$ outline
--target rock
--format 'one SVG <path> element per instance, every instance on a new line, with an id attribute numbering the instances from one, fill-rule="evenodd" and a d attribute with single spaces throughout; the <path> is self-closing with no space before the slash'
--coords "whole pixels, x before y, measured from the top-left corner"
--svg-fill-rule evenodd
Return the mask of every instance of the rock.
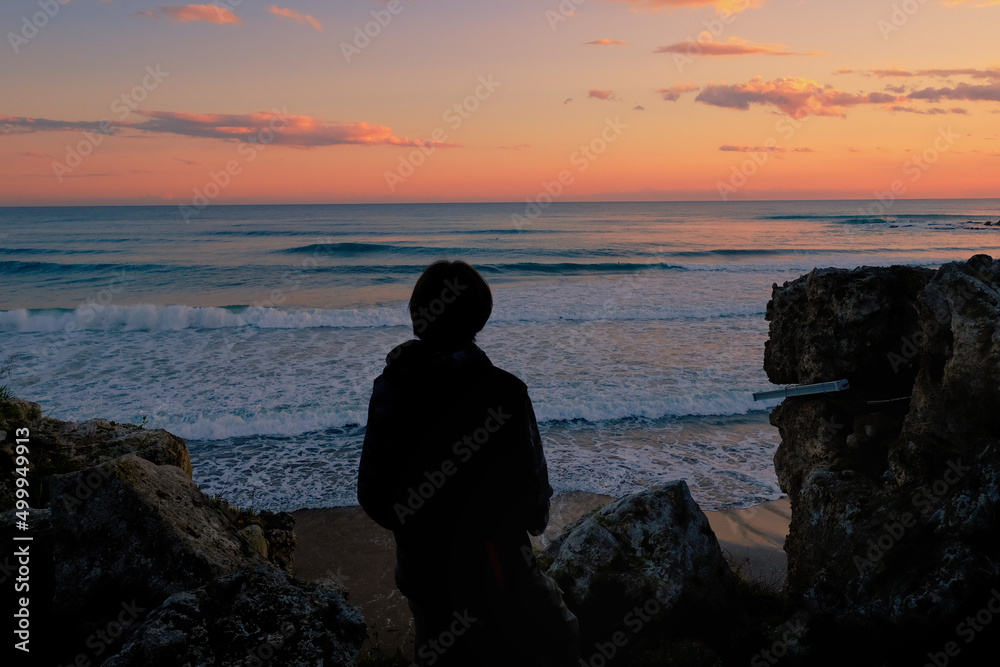
<path id="1" fill-rule="evenodd" d="M 895 369 L 887 358 L 888 352 L 899 351 L 900 337 L 917 329 L 916 297 L 934 274 L 933 270 L 910 267 L 894 266 L 890 267 L 864 267 L 855 270 L 837 269 L 815 269 L 810 273 L 775 289 L 766 309 L 766 318 L 770 323 L 769 339 L 765 344 L 764 367 L 771 382 L 778 384 L 801 384 L 846 379 L 866 398 L 892 398 L 909 392 L 915 371 L 904 367 Z"/>
<path id="2" fill-rule="evenodd" d="M 153 607 L 174 593 L 201 586 L 212 578 L 233 573 L 240 568 L 267 562 L 243 540 L 181 469 L 170 465 L 156 465 L 131 453 L 120 458 L 70 475 L 57 475 L 52 478 L 52 520 L 55 542 L 56 587 L 54 605 L 58 614 L 71 618 L 86 615 L 115 614 L 122 601 L 135 600 L 141 607 Z"/>
<path id="3" fill-rule="evenodd" d="M 258 552 L 265 558 L 268 558 L 268 543 L 264 536 L 263 528 L 256 524 L 252 524 L 239 531 L 239 534 Z"/>
<path id="4" fill-rule="evenodd" d="M 11 432 L 8 438 L 13 438 L 13 432 L 16 428 L 25 426 L 42 418 L 42 413 L 39 404 L 12 396 L 4 396 L 0 401 L 0 431 Z"/>
<path id="5" fill-rule="evenodd" d="M 60 468 L 52 473 L 63 473 L 82 469 L 115 459 L 127 453 L 133 453 L 142 458 L 161 465 L 173 465 L 181 469 L 188 477 L 192 477 L 192 468 L 189 453 L 184 440 L 162 429 L 150 430 L 131 424 L 119 424 L 103 419 L 94 419 L 82 422 L 66 422 L 45 418 L 32 426 L 32 440 L 36 447 L 41 446 L 58 452 L 50 457 L 58 461 Z"/>
<path id="6" fill-rule="evenodd" d="M 154 463 L 177 466 L 191 478 L 192 470 L 189 454 L 184 440 L 161 429 L 151 430 L 129 424 L 117 424 L 100 418 L 83 422 L 66 422 L 43 417 L 38 404 L 13 397 L 0 398 L 0 431 L 6 432 L 6 438 L 0 444 L 0 512 L 14 507 L 15 428 L 27 428 L 29 432 L 29 488 L 33 490 L 31 506 L 42 507 L 48 504 L 49 479 L 52 475 L 71 473 L 114 459 L 131 452 Z"/>
<path id="7" fill-rule="evenodd" d="M 270 561 L 287 572 L 292 573 L 294 568 L 294 556 L 296 541 L 294 529 L 295 519 L 292 514 L 285 512 L 279 512 L 261 511 L 260 516 L 264 523 L 263 528 L 263 533 L 268 545 L 268 557 Z"/>
<path id="8" fill-rule="evenodd" d="M 144 667 L 148 665 L 214 665 L 218 667 L 269 664 L 293 667 L 312 667 L 316 665 L 345 666 L 354 665 L 366 632 L 365 622 L 357 610 L 346 602 L 338 587 L 326 584 L 301 582 L 273 566 L 240 571 L 212 581 L 194 590 L 174 594 L 149 614 L 138 628 L 131 632 L 119 653 L 104 663 L 105 667 Z"/>
<path id="9" fill-rule="evenodd" d="M 266 557 L 273 563 L 290 573 L 293 572 L 294 551 L 295 547 L 294 517 L 286 512 L 256 511 L 231 505 L 230 503 L 220 496 L 215 496 L 212 501 L 215 508 L 225 517 L 228 522 L 238 530 L 242 530 L 250 525 L 258 526 L 266 543 Z"/>
<path id="10" fill-rule="evenodd" d="M 563 589 L 565 602 L 579 619 L 582 637 L 595 639 L 611 637 L 615 631 L 627 630 L 630 616 L 637 607 L 649 614 L 650 624 L 660 627 L 693 621 L 718 611 L 729 599 L 735 579 L 704 514 L 692 499 L 685 481 L 651 486 L 648 490 L 623 498 L 587 515 L 572 525 L 547 548 L 542 561 L 552 559 L 547 571 Z"/>
<path id="11" fill-rule="evenodd" d="M 978 457 L 988 443 L 996 442 L 1000 432 L 1000 262 L 978 254 L 967 262 L 945 264 L 922 292 L 918 301 L 921 340 L 918 372 L 913 389 L 913 396 L 899 441 L 890 456 L 890 464 L 897 481 L 924 480 L 941 475 L 949 460 L 965 457 L 966 463 Z"/>
<path id="12" fill-rule="evenodd" d="M 983 607 L 1000 578 L 1000 540 L 995 526 L 1000 494 L 1000 263 L 980 254 L 965 262 L 949 263 L 936 272 L 904 267 L 817 270 L 776 290 L 767 311 L 771 326 L 764 367 L 773 383 L 800 383 L 849 378 L 852 389 L 836 394 L 786 399 L 770 416 L 782 435 L 774 466 L 783 490 L 790 495 L 793 516 L 785 549 L 789 556 L 786 595 L 793 604 L 801 604 L 836 636 L 855 631 L 881 637 L 889 645 L 918 647 L 932 638 L 954 639 L 956 624 Z M 976 650 L 992 646 L 985 638 Z"/>

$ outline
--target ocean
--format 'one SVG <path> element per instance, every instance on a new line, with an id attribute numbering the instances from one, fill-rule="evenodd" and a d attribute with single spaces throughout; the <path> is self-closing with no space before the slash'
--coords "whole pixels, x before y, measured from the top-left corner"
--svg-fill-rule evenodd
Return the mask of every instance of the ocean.
<path id="1" fill-rule="evenodd" d="M 423 267 L 438 259 L 465 259 L 481 272 L 494 290 L 494 315 L 476 340 L 495 363 L 526 381 L 538 417 L 553 487 L 620 496 L 658 482 L 685 479 L 702 509 L 744 508 L 781 495 L 771 461 L 780 437 L 767 418 L 776 401 L 754 402 L 751 393 L 772 388 L 761 366 L 768 325 L 763 316 L 772 287 L 818 267 L 905 264 L 932 267 L 979 253 L 1000 256 L 1000 229 L 983 225 L 1000 217 L 1000 200 L 972 200 L 650 203 L 555 203 L 526 218 L 524 204 L 210 206 L 186 223 L 175 206 L 0 208 L 0 381 L 21 397 L 40 403 L 48 416 L 73 421 L 97 417 L 167 429 L 188 441 L 196 481 L 204 491 L 256 509 L 286 510 L 356 504 L 355 482 L 370 390 L 390 348 L 412 337 L 405 301 Z"/>

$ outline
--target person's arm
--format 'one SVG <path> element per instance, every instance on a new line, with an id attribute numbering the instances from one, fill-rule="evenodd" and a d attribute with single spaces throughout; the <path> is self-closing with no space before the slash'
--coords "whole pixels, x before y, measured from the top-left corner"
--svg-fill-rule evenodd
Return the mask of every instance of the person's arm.
<path id="1" fill-rule="evenodd" d="M 384 402 L 380 400 L 380 390 L 377 379 L 370 403 L 365 436 L 359 466 L 357 489 L 359 503 L 369 517 L 385 528 L 395 531 L 400 527 L 400 521 L 394 508 L 394 501 L 398 486 L 398 471 L 396 467 L 396 458 L 389 450 L 396 437 L 389 425 L 392 421 L 384 413 Z"/>
<path id="2" fill-rule="evenodd" d="M 544 532 L 549 520 L 549 500 L 554 492 L 548 482 L 548 472 L 536 419 L 530 399 L 525 393 L 524 401 L 525 425 L 524 437 L 527 448 L 528 469 L 525 489 L 523 515 L 525 527 L 531 535 L 537 536 Z"/>

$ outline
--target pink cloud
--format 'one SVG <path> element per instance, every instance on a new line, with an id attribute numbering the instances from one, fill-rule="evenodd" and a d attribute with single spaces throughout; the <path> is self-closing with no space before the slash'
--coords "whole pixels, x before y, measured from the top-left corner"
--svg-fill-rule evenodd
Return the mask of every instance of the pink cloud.
<path id="1" fill-rule="evenodd" d="M 727 42 L 701 41 L 685 41 L 657 48 L 655 53 L 679 53 L 691 56 L 696 55 L 720 56 L 741 55 L 763 55 L 780 56 L 803 55 L 819 55 L 819 52 L 797 53 L 789 51 L 786 46 L 778 44 L 754 44 L 736 37 L 730 37 Z"/>
<path id="2" fill-rule="evenodd" d="M 719 13 L 727 12 L 738 13 L 747 9 L 759 7 L 763 4 L 763 0 L 609 0 L 607 1 L 628 4 L 635 10 L 657 11 L 669 8 L 688 7 L 694 8 L 703 7 L 712 7 Z"/>
<path id="3" fill-rule="evenodd" d="M 136 111 L 146 119 L 132 125 L 134 129 L 155 133 L 166 133 L 194 137 L 237 140 L 252 143 L 270 143 L 305 148 L 346 144 L 453 147 L 459 144 L 395 137 L 390 127 L 363 122 L 337 123 L 318 120 L 305 115 L 292 115 L 274 112 L 260 112 L 249 114 L 203 114 L 157 111 Z"/>
<path id="4" fill-rule="evenodd" d="M 311 15 L 302 13 L 289 8 L 280 8 L 273 4 L 268 10 L 271 13 L 278 16 L 291 19 L 301 24 L 306 24 L 310 25 L 319 32 L 323 32 L 323 27 L 319 21 Z"/>
<path id="5" fill-rule="evenodd" d="M 586 42 L 585 44 L 592 45 L 624 45 L 628 43 L 624 41 L 613 40 L 607 39 L 599 39 L 590 42 Z"/>
<path id="6" fill-rule="evenodd" d="M 796 118 L 812 115 L 825 116 L 845 116 L 845 108 L 862 104 L 887 104 L 899 101 L 897 96 L 879 92 L 869 93 L 850 93 L 822 85 L 814 81 L 798 77 L 781 78 L 765 82 L 762 77 L 758 76 L 743 84 L 715 84 L 707 86 L 696 96 L 696 101 L 719 107 L 747 110 L 752 104 L 773 106 L 782 112 Z"/>
<path id="7" fill-rule="evenodd" d="M 671 87 L 658 89 L 656 92 L 663 96 L 664 101 L 677 101 L 682 94 L 698 90 L 697 86 L 693 84 L 682 84 Z"/>
<path id="8" fill-rule="evenodd" d="M 175 22 L 183 22 L 204 21 L 219 24 L 240 24 L 241 20 L 230 10 L 220 6 L 208 4 L 191 4 L 178 6 L 162 5 L 155 9 L 137 12 L 138 16 L 153 18 L 166 17 Z"/>
<path id="9" fill-rule="evenodd" d="M 594 98 L 602 100 L 615 101 L 618 99 L 615 95 L 613 91 L 605 90 L 592 89 L 588 91 L 588 97 Z"/>
<path id="10" fill-rule="evenodd" d="M 260 112 L 248 114 L 202 114 L 178 112 L 136 110 L 142 119 L 136 122 L 113 124 L 77 121 L 60 121 L 38 118 L 0 116 L 0 136 L 55 131 L 89 131 L 133 137 L 161 134 L 171 134 L 199 138 L 217 139 L 290 146 L 304 148 L 339 145 L 379 145 L 456 147 L 460 144 L 396 137 L 389 127 L 365 122 L 341 123 L 325 121 L 302 115 L 294 115 L 277 112 Z"/>

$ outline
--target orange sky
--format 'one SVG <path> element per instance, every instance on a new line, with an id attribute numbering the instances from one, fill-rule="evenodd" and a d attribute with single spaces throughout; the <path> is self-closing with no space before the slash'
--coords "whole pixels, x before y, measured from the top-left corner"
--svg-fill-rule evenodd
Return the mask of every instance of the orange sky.
<path id="1" fill-rule="evenodd" d="M 524 201 L 550 191 L 563 200 L 636 200 L 870 198 L 893 187 L 904 197 L 997 197 L 1000 155 L 1000 59 L 990 59 L 1000 21 L 1000 0 L 842 0 L 509 0 L 493 3 L 411 0 L 339 3 L 328 0 L 217 0 L 212 5 L 115 0 L 12 0 L 0 6 L 0 22 L 7 42 L 0 50 L 0 204 L 153 204 L 429 201 Z"/>

